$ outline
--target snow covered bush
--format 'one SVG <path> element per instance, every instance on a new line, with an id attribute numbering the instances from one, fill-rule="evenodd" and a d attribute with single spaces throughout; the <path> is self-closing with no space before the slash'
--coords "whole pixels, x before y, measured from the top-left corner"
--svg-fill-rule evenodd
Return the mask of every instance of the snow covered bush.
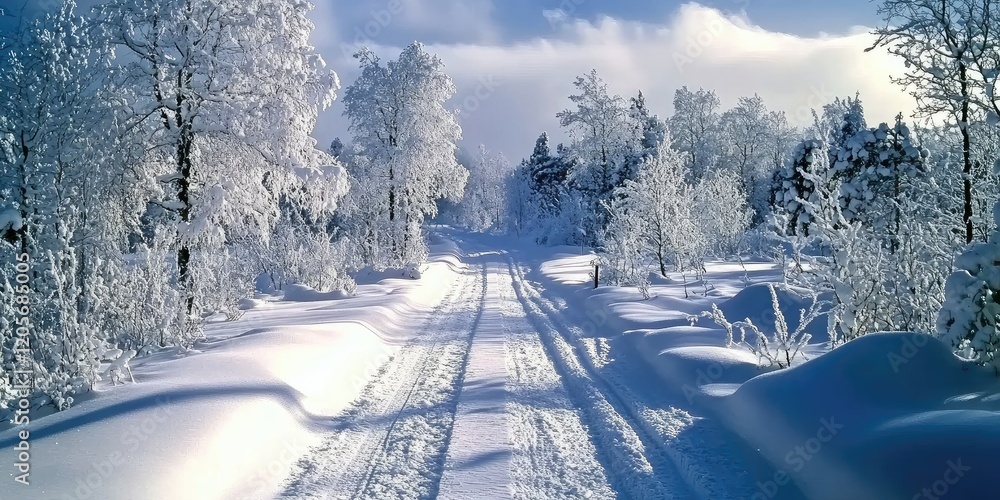
<path id="1" fill-rule="evenodd" d="M 726 347 L 742 346 L 757 356 L 761 367 L 789 368 L 800 357 L 805 357 L 803 350 L 811 339 L 811 334 L 806 332 L 808 326 L 827 313 L 829 304 L 821 300 L 814 294 L 809 308 L 800 310 L 799 321 L 795 329 L 790 329 L 779 303 L 775 284 L 768 284 L 774 318 L 774 331 L 770 336 L 748 318 L 735 322 L 730 322 L 716 304 L 712 304 L 712 309 L 690 318 L 693 322 L 702 317 L 710 319 L 726 331 Z M 737 328 L 740 332 L 739 338 L 735 339 L 734 332 Z M 747 339 L 747 333 L 752 334 L 750 340 Z"/>
<path id="2" fill-rule="evenodd" d="M 190 344 L 192 339 L 183 338 L 176 311 L 180 309 L 181 296 L 174 286 L 172 278 L 175 274 L 171 244 L 173 237 L 165 228 L 158 229 L 149 243 L 139 243 L 133 255 L 121 264 L 109 262 L 114 270 L 115 277 L 112 296 L 116 305 L 112 310 L 107 323 L 114 344 L 125 349 L 132 349 L 141 353 L 151 348 Z"/>
<path id="3" fill-rule="evenodd" d="M 644 227 L 646 223 L 639 214 L 631 210 L 623 203 L 617 203 L 613 206 L 605 206 L 610 214 L 608 226 L 603 239 L 606 243 L 597 261 L 603 270 L 601 276 L 606 283 L 618 286 L 632 286 L 637 288 L 645 299 L 649 299 L 651 283 L 649 277 L 650 267 L 653 262 L 644 238 L 647 232 Z"/>
<path id="4" fill-rule="evenodd" d="M 883 273 L 887 253 L 873 233 L 859 221 L 848 221 L 841 210 L 839 182 L 828 183 L 822 173 L 803 172 L 803 177 L 816 187 L 811 201 L 799 200 L 809 220 L 809 237 L 803 237 L 819 253 L 798 255 L 797 259 L 805 263 L 805 271 L 796 277 L 804 286 L 817 290 L 827 290 L 832 293 L 834 305 L 830 311 L 828 333 L 831 344 L 836 345 L 869 333 L 885 329 L 885 302 L 888 298 Z M 801 249 L 805 246 L 800 243 L 794 246 Z M 819 165 L 825 165 L 824 157 Z M 818 172 L 828 172 L 824 168 Z"/>
<path id="5" fill-rule="evenodd" d="M 351 256 L 356 246 L 346 237 L 334 238 L 325 229 L 317 230 L 290 224 L 283 224 L 275 232 L 268 244 L 255 247 L 253 260 L 257 263 L 256 271 L 267 277 L 275 290 L 283 290 L 286 284 L 301 284 L 322 292 L 336 290 L 353 292 L 356 286 L 352 278 L 347 274 L 348 270 L 359 267 L 360 263 Z"/>
<path id="6" fill-rule="evenodd" d="M 937 321 L 938 333 L 943 340 L 953 345 L 960 356 L 994 368 L 1000 375 L 1000 332 L 996 329 L 1000 318 L 1000 231 L 995 230 L 986 243 L 974 243 L 955 260 L 956 271 L 948 278 L 945 289 L 946 299 Z M 1000 224 L 1000 202 L 994 206 L 994 224 Z"/>
<path id="7" fill-rule="evenodd" d="M 709 250 L 713 256 L 728 257 L 737 254 L 740 250 L 740 244 L 749 229 L 753 214 L 738 176 L 732 173 L 721 172 L 705 175 L 694 188 L 693 213 L 704 239 L 710 246 Z"/>

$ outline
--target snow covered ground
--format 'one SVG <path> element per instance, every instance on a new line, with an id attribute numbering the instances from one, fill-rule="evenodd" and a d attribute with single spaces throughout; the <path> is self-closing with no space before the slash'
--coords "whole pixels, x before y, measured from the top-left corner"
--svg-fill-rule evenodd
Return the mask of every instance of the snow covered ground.
<path id="1" fill-rule="evenodd" d="M 435 254 L 420 280 L 390 279 L 359 287 L 356 297 L 343 300 L 268 302 L 247 312 L 239 321 L 214 323 L 206 329 L 208 340 L 187 352 L 169 351 L 133 361 L 132 369 L 138 384 L 113 387 L 103 382 L 91 399 L 75 405 L 71 410 L 35 420 L 31 428 L 32 463 L 30 488 L 10 480 L 0 481 L 0 498 L 92 499 L 269 498 L 279 493 L 281 484 L 299 457 L 334 427 L 332 418 L 347 406 L 383 364 L 415 334 L 411 326 L 427 320 L 464 267 L 454 246 L 435 245 Z M 15 447 L 15 429 L 0 433 L 0 449 Z"/>
<path id="2" fill-rule="evenodd" d="M 0 481 L 0 498 L 78 499 L 241 498 L 805 498 L 973 498 L 989 490 L 992 455 L 1000 444 L 1000 385 L 993 373 L 959 363 L 945 346 L 927 336 L 904 333 L 871 335 L 827 353 L 819 332 L 808 350 L 811 360 L 781 371 L 759 369 L 756 357 L 740 347 L 726 348 L 724 331 L 704 318 L 692 327 L 689 317 L 718 304 L 732 320 L 748 317 L 767 327 L 771 296 L 763 283 L 779 279 L 772 265 L 758 262 L 710 264 L 706 282 L 682 284 L 680 278 L 655 282 L 649 301 L 632 289 L 589 286 L 590 259 L 577 248 L 544 249 L 502 238 L 438 228 L 431 262 L 417 279 L 390 278 L 360 286 L 356 297 L 317 294 L 297 287 L 285 300 L 260 301 L 238 321 L 210 324 L 207 339 L 190 352 L 164 351 L 132 363 L 137 384 L 103 385 L 85 402 L 32 423 L 32 484 L 27 491 L 12 481 Z M 15 446 L 15 429 L 0 432 L 2 449 Z M 789 318 L 801 304 L 791 295 L 781 296 Z"/>
<path id="3" fill-rule="evenodd" d="M 610 352 L 624 353 L 633 347 L 659 375 L 659 392 L 676 394 L 686 413 L 702 416 L 740 436 L 745 452 L 743 458 L 753 473 L 751 498 L 883 499 L 984 498 L 991 496 L 996 449 L 1000 448 L 1000 380 L 992 370 L 959 361 L 948 346 L 928 335 L 904 332 L 872 334 L 830 351 L 826 343 L 825 325 L 812 325 L 813 339 L 807 350 L 810 360 L 781 371 L 759 368 L 757 358 L 741 347 L 725 348 L 725 332 L 706 318 L 692 325 L 689 317 L 717 304 L 731 321 L 749 317 L 757 324 L 772 328 L 775 320 L 766 283 L 780 281 L 780 276 L 770 263 L 748 263 L 746 271 L 737 263 L 715 263 L 708 265 L 708 287 L 688 281 L 689 299 L 680 276 L 654 284 L 651 299 L 645 301 L 636 290 L 610 287 L 593 290 L 588 285 L 591 256 L 581 256 L 578 248 L 563 248 L 561 254 L 547 257 L 533 277 L 550 287 L 550 296 L 568 310 L 581 311 L 595 319 L 595 332 L 612 335 Z M 782 312 L 792 325 L 807 302 L 790 294 L 779 294 Z M 712 469 L 709 482 L 717 482 L 723 475 Z"/>

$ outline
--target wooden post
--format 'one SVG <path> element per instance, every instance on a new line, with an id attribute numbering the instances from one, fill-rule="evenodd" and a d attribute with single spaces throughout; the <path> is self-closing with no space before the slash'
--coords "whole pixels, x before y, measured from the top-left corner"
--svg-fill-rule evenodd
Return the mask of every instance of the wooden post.
<path id="1" fill-rule="evenodd" d="M 595 261 L 594 266 L 595 266 L 594 273 L 594 289 L 598 288 L 599 280 L 599 263 Z"/>

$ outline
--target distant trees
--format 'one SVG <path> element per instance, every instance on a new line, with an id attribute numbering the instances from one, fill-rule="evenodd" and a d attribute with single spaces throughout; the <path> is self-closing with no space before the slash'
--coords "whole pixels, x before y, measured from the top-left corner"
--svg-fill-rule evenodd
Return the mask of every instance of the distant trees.
<path id="1" fill-rule="evenodd" d="M 691 181 L 696 181 L 705 175 L 716 165 L 720 154 L 720 117 L 718 113 L 720 101 L 714 91 L 703 89 L 692 91 L 685 86 L 676 91 L 673 101 L 674 115 L 667 121 L 671 131 L 672 147 L 686 155 L 686 174 Z"/>
<path id="2" fill-rule="evenodd" d="M 641 92 L 627 100 L 610 92 L 595 70 L 575 81 L 578 93 L 569 97 L 576 106 L 557 115 L 573 141 L 552 151 L 547 134 L 540 135 L 531 156 L 523 161 L 508 188 L 527 203 L 528 210 L 519 210 L 519 228 L 533 231 L 539 241 L 550 243 L 582 243 L 596 246 L 608 268 L 604 276 L 609 282 L 640 283 L 647 280 L 642 269 L 652 262 L 664 276 L 669 270 L 701 272 L 706 256 L 735 252 L 753 221 L 763 221 L 768 208 L 768 182 L 776 165 L 789 154 L 781 149 L 793 134 L 782 114 L 768 112 L 759 97 L 742 99 L 737 108 L 719 116 L 718 99 L 712 91 L 680 89 L 675 96 L 675 115 L 665 122 L 651 113 Z"/>
<path id="3" fill-rule="evenodd" d="M 507 199 L 508 193 L 505 187 L 506 180 L 513 172 L 512 166 L 501 153 L 493 154 L 482 144 L 479 150 L 479 154 L 471 168 L 463 199 L 458 208 L 462 221 L 468 228 L 479 231 L 498 230 L 503 228 L 507 216 L 506 211 L 510 206 Z"/>

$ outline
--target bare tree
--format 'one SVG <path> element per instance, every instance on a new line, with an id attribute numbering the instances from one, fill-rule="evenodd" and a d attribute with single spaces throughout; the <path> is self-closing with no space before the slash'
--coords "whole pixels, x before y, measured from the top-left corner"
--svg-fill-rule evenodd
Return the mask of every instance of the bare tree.
<path id="1" fill-rule="evenodd" d="M 974 239 L 972 133 L 970 124 L 987 110 L 998 117 L 998 110 L 993 88 L 997 75 L 996 29 L 991 0 L 884 0 L 878 11 L 886 25 L 874 31 L 878 38 L 869 51 L 878 47 L 886 47 L 890 53 L 902 57 L 908 69 L 907 74 L 893 80 L 908 89 L 917 101 L 917 114 L 926 117 L 946 116 L 961 134 L 963 166 L 963 219 L 966 241 L 970 243 Z"/>

